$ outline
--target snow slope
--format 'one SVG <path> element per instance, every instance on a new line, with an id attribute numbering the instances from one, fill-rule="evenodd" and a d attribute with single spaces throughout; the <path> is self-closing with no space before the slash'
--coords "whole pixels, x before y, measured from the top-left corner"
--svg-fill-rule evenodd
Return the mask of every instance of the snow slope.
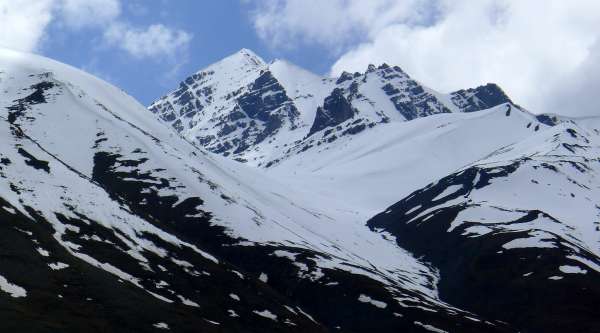
<path id="1" fill-rule="evenodd" d="M 535 133 L 515 143 L 493 151 L 485 157 L 425 186 L 409 195 L 369 221 L 369 225 L 375 230 L 394 235 L 399 245 L 431 262 L 440 269 L 440 292 L 442 299 L 479 313 L 494 314 L 499 318 L 525 330 L 549 332 L 554 331 L 572 331 L 591 332 L 599 327 L 597 308 L 600 289 L 597 282 L 600 275 L 600 207 L 599 203 L 600 129 L 598 117 L 567 121 Z M 454 290 L 468 283 L 469 292 L 459 293 Z"/>
<path id="2" fill-rule="evenodd" d="M 363 211 L 366 218 L 370 217 L 396 201 L 398 197 L 402 197 L 438 178 L 446 175 L 486 156 L 490 152 L 520 141 L 547 127 L 536 120 L 534 116 L 511 105 L 504 104 L 485 111 L 474 113 L 456 113 L 442 114 L 407 122 L 393 122 L 356 135 L 346 140 L 335 141 L 289 157 L 277 165 L 271 168 L 269 172 L 283 177 L 287 174 L 294 174 L 289 181 L 305 188 L 312 193 L 321 193 L 326 197 L 336 197 Z M 507 115 L 509 107 L 511 112 Z"/>
<path id="3" fill-rule="evenodd" d="M 381 329 L 415 329 L 414 319 L 448 328 L 460 326 L 475 332 L 484 327 L 496 331 L 507 331 L 503 324 L 466 319 L 478 316 L 455 308 L 440 300 L 436 288 L 437 272 L 389 240 L 369 231 L 362 217 L 346 205 L 331 206 L 321 197 L 307 196 L 284 181 L 225 158 L 212 155 L 185 141 L 151 116 L 140 104 L 118 89 L 83 72 L 42 57 L 2 50 L 0 54 L 0 123 L 0 214 L 5 236 L 19 239 L 8 246 L 14 255 L 0 269 L 8 287 L 26 291 L 18 306 L 28 309 L 27 314 L 11 314 L 12 323 L 25 323 L 34 331 L 38 325 L 48 325 L 62 331 L 93 330 L 122 330 L 125 320 L 130 331 L 149 331 L 165 326 L 178 331 L 215 330 L 217 326 L 234 331 L 326 331 L 336 327 L 373 327 L 373 319 Z M 99 307 L 124 309 L 108 317 L 97 315 Z M 361 294 L 386 304 L 384 308 L 360 301 Z M 242 57 L 252 65 L 260 66 L 260 60 L 247 54 Z M 314 303 L 315 295 L 327 295 L 326 301 Z M 349 316 L 356 311 L 364 312 L 364 317 Z M 235 75 L 254 75 L 243 70 Z M 18 274 L 25 269 L 37 274 Z M 37 319 L 29 316 L 34 313 L 43 313 Z M 398 319 L 397 313 L 411 319 Z"/>

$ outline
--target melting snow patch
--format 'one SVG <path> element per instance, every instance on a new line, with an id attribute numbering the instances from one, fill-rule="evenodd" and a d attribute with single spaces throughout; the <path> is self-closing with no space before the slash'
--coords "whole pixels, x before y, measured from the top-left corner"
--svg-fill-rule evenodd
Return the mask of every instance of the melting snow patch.
<path id="1" fill-rule="evenodd" d="M 206 322 L 216 325 L 220 325 L 220 323 L 215 321 L 209 320 L 205 318 L 203 318 Z"/>
<path id="2" fill-rule="evenodd" d="M 369 303 L 379 308 L 381 308 L 383 309 L 387 307 L 387 304 L 383 302 L 375 300 L 374 300 L 368 296 L 361 294 L 358 299 L 361 302 L 365 303 Z"/>
<path id="3" fill-rule="evenodd" d="M 564 278 L 560 276 L 552 276 L 547 279 L 554 280 L 560 280 Z"/>
<path id="4" fill-rule="evenodd" d="M 441 193 L 433 199 L 430 201 L 436 201 L 440 199 L 444 198 L 460 190 L 463 186 L 464 185 L 452 185 L 450 186 L 449 186 Z"/>
<path id="5" fill-rule="evenodd" d="M 16 213 L 15 209 L 8 207 L 2 207 L 4 210 L 14 215 L 16 215 Z"/>
<path id="6" fill-rule="evenodd" d="M 237 271 L 233 270 L 231 270 L 231 272 L 237 275 L 240 279 L 244 279 L 244 275 L 241 273 Z"/>
<path id="7" fill-rule="evenodd" d="M 166 287 L 170 285 L 166 282 L 162 280 L 160 282 L 156 283 L 155 282 L 155 287 L 159 289 L 165 288 Z"/>
<path id="8" fill-rule="evenodd" d="M 303 315 L 312 321 L 312 322 L 317 323 L 314 318 L 302 310 L 301 308 L 297 307 L 296 307 Z"/>
<path id="9" fill-rule="evenodd" d="M 419 209 L 420 207 L 421 209 L 421 205 L 417 205 L 406 212 L 405 215 L 407 215 Z"/>
<path id="10" fill-rule="evenodd" d="M 14 227 L 14 229 L 20 232 L 27 234 L 29 236 L 33 236 L 33 233 L 32 232 L 20 229 L 21 228 Z"/>
<path id="11" fill-rule="evenodd" d="M 235 318 L 240 316 L 234 311 L 235 310 L 230 309 L 228 311 L 229 317 Z"/>
<path id="12" fill-rule="evenodd" d="M 470 238 L 485 235 L 493 231 L 493 230 L 485 226 L 483 226 L 477 225 L 479 226 L 473 226 L 466 229 L 464 231 L 461 235 L 466 236 Z"/>
<path id="13" fill-rule="evenodd" d="M 69 267 L 69 265 L 65 263 L 59 262 L 55 262 L 57 263 L 51 263 L 47 265 L 53 270 L 61 270 Z"/>
<path id="14" fill-rule="evenodd" d="M 268 281 L 268 275 L 264 273 L 261 273 L 259 277 L 259 280 L 263 282 L 263 283 L 267 283 Z"/>
<path id="15" fill-rule="evenodd" d="M 167 324 L 163 322 L 161 322 L 153 324 L 153 328 L 154 327 L 159 329 L 168 330 L 170 329 L 168 324 Z"/>
<path id="16" fill-rule="evenodd" d="M 50 253 L 47 251 L 41 248 L 37 248 L 38 253 L 44 257 L 49 257 Z"/>
<path id="17" fill-rule="evenodd" d="M 21 287 L 14 284 L 10 283 L 7 279 L 0 275 L 0 290 L 1 290 L 11 295 L 11 297 L 15 298 L 26 297 L 27 293 L 25 289 Z"/>
<path id="18" fill-rule="evenodd" d="M 232 293 L 228 295 L 231 296 L 229 297 L 237 301 L 240 301 L 240 297 L 237 295 Z"/>
<path id="19" fill-rule="evenodd" d="M 193 268 L 194 266 L 190 263 L 186 261 L 182 260 L 178 260 L 174 258 L 171 258 L 171 261 L 177 265 L 181 267 L 188 268 Z"/>
<path id="20" fill-rule="evenodd" d="M 194 307 L 199 307 L 197 308 L 201 307 L 196 303 L 180 295 L 176 296 L 180 299 L 183 304 L 189 306 Z"/>
<path id="21" fill-rule="evenodd" d="M 431 325 L 420 323 L 422 322 L 414 321 L 414 324 L 422 327 L 427 330 L 431 332 L 440 333 L 448 333 L 448 332 L 435 327 Z"/>
<path id="22" fill-rule="evenodd" d="M 286 251 L 281 250 L 277 250 L 273 252 L 273 255 L 280 257 L 287 258 L 293 261 L 296 260 L 296 254 Z"/>
<path id="23" fill-rule="evenodd" d="M 297 312 L 292 308 L 286 305 L 283 306 L 289 311 L 295 314 L 297 314 Z"/>
<path id="24" fill-rule="evenodd" d="M 267 318 L 272 320 L 277 321 L 277 316 L 268 310 L 258 311 L 259 310 L 254 310 L 253 312 L 258 315 L 262 317 Z"/>
<path id="25" fill-rule="evenodd" d="M 523 238 L 515 239 L 501 246 L 505 249 L 528 248 L 553 248 L 556 246 L 550 241 L 553 239 L 545 235 L 541 232 L 534 231 L 528 234 L 532 237 L 527 238 Z"/>
<path id="26" fill-rule="evenodd" d="M 577 266 L 564 265 L 559 267 L 559 270 L 564 273 L 571 274 L 586 274 L 587 272 L 588 271 Z"/>

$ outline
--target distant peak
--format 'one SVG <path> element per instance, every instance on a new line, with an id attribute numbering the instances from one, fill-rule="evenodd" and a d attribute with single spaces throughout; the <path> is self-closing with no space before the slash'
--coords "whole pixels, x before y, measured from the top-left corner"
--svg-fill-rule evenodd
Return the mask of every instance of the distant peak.
<path id="1" fill-rule="evenodd" d="M 236 53 L 238 54 L 250 57 L 258 57 L 255 52 L 254 52 L 251 50 L 246 48 L 242 48 Z"/>
<path id="2" fill-rule="evenodd" d="M 369 64 L 366 73 L 379 72 L 381 71 L 386 72 L 394 71 L 404 75 L 409 76 L 398 66 L 393 66 L 393 67 L 388 64 L 384 62 L 377 66 L 373 64 Z"/>
<path id="3" fill-rule="evenodd" d="M 216 68 L 245 68 L 250 67 L 258 69 L 266 66 L 266 62 L 259 56 L 252 51 L 245 48 L 243 48 L 238 51 L 216 62 L 201 70 L 200 72 L 205 71 L 213 70 Z"/>
<path id="4" fill-rule="evenodd" d="M 264 65 L 266 64 L 264 60 L 254 52 L 252 50 L 245 48 L 243 48 L 231 56 L 229 57 L 241 57 L 241 58 L 254 63 L 257 65 Z"/>
<path id="5" fill-rule="evenodd" d="M 351 80 L 354 78 L 353 74 L 350 73 L 346 71 L 343 71 L 336 82 L 338 84 L 342 83 L 346 81 Z"/>

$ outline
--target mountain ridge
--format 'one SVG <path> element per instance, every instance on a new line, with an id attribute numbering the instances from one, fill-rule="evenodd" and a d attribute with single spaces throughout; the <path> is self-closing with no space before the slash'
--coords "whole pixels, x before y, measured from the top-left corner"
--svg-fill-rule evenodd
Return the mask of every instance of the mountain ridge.
<path id="1" fill-rule="evenodd" d="M 243 49 L 198 72 L 182 82 L 180 89 L 151 104 L 149 109 L 189 140 L 202 146 L 212 152 L 226 156 L 232 156 L 239 161 L 261 166 L 270 166 L 282 158 L 284 147 L 302 145 L 307 149 L 313 146 L 308 138 L 318 133 L 321 143 L 331 142 L 341 136 L 357 134 L 380 123 L 392 121 L 405 121 L 438 113 L 471 112 L 490 108 L 503 103 L 513 103 L 495 83 L 442 95 L 410 78 L 400 67 L 383 64 L 379 66 L 370 65 L 364 73 L 344 73 L 338 78 L 321 77 L 280 59 L 267 63 L 262 60 L 254 62 L 246 68 L 247 63 L 238 59 L 246 59 L 249 54 L 259 59 L 253 52 Z M 224 89 L 220 84 L 201 79 L 208 75 L 221 75 L 228 80 Z M 233 81 L 229 80 L 240 68 L 245 79 Z M 237 61 L 243 65 L 231 65 L 232 69 L 222 64 Z M 224 91 L 212 94 L 213 89 Z"/>

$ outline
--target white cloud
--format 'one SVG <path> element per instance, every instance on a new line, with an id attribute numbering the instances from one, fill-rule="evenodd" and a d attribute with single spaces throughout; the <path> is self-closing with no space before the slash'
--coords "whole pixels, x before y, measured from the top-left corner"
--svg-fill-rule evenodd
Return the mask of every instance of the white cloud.
<path id="1" fill-rule="evenodd" d="M 600 48 L 600 41 L 597 41 L 586 60 L 575 70 L 571 72 L 559 81 L 561 84 L 557 85 L 547 96 L 546 104 L 548 109 L 554 110 L 557 113 L 577 115 L 600 116 L 600 105 L 598 95 L 598 91 L 600 87 Z"/>
<path id="2" fill-rule="evenodd" d="M 582 82 L 597 82 L 600 59 L 597 42 L 600 38 L 600 2 L 595 0 L 483 0 L 479 1 L 457 0 L 386 1 L 330 0 L 325 6 L 321 1 L 307 0 L 270 0 L 257 5 L 254 16 L 254 25 L 259 35 L 272 45 L 312 43 L 330 48 L 334 53 L 341 49 L 347 50 L 332 67 L 332 73 L 337 74 L 343 70 L 364 71 L 368 64 L 386 62 L 399 65 L 417 79 L 434 88 L 445 91 L 496 81 L 518 102 L 536 112 L 555 112 L 575 114 L 600 113 L 587 106 L 596 93 L 597 87 Z M 558 96 L 564 101 L 573 100 L 568 103 L 559 103 Z"/>
<path id="3" fill-rule="evenodd" d="M 155 24 L 143 29 L 132 27 L 126 24 L 118 23 L 114 23 L 105 31 L 104 36 L 107 42 L 116 47 L 120 48 L 135 57 L 140 58 L 149 57 L 172 56 L 179 53 L 187 48 L 192 38 L 192 35 L 182 30 L 173 30 L 161 24 Z"/>
<path id="4" fill-rule="evenodd" d="M 51 10 L 53 5 L 53 0 L 0 0 L 0 46 L 14 49 L 22 51 L 31 51 L 36 49 L 40 44 L 44 36 L 44 31 L 52 19 L 52 14 Z"/>
<path id="5" fill-rule="evenodd" d="M 121 13 L 121 5 L 119 0 L 59 0 L 58 9 L 62 18 L 66 24 L 74 28 L 81 28 L 87 26 L 93 26 L 102 25 L 115 20 Z"/>
<path id="6" fill-rule="evenodd" d="M 103 38 L 107 45 L 121 49 L 136 58 L 170 59 L 175 55 L 183 56 L 193 36 L 182 30 L 176 30 L 161 24 L 154 24 L 144 27 L 131 25 L 123 16 L 121 11 L 122 5 L 120 0 L 0 0 L 0 46 L 30 52 L 39 50 L 42 40 L 52 40 L 52 36 L 47 35 L 50 25 L 55 24 L 60 27 L 61 32 L 75 32 L 82 29 L 95 29 Z"/>
<path id="7" fill-rule="evenodd" d="M 422 1 L 414 0 L 397 1 L 393 0 L 330 0 L 326 1 L 316 0 L 266 0 L 258 3 L 253 15 L 254 26 L 261 38 L 266 40 L 278 47 L 290 47 L 289 39 L 301 39 L 305 42 L 314 42 L 337 47 L 360 40 L 400 18 L 412 23 L 424 20 L 420 10 Z"/>

